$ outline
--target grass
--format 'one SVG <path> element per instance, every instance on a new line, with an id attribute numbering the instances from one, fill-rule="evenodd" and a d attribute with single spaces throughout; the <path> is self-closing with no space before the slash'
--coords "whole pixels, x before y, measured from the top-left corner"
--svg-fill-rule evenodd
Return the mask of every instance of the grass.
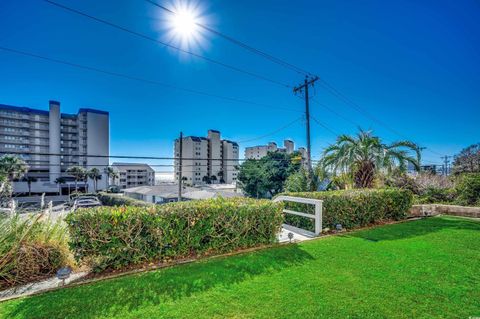
<path id="1" fill-rule="evenodd" d="M 294 245 L 283 246 L 226 258 L 217 258 L 174 267 L 56 291 L 0 304 L 0 318 L 226 318 L 466 318 L 480 315 L 480 222 L 467 219 L 448 217 L 428 219 L 386 226 Z"/>

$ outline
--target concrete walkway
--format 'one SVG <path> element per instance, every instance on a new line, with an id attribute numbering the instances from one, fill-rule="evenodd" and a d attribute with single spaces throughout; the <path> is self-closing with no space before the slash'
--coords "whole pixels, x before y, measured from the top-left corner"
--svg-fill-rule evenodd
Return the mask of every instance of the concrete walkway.
<path id="1" fill-rule="evenodd" d="M 6 290 L 0 291 L 0 301 L 12 298 L 22 297 L 61 286 L 63 282 L 55 277 L 53 277 L 48 279 L 41 281 L 12 288 Z M 77 280 L 86 276 L 89 272 L 78 272 L 71 274 L 70 278 L 66 279 L 65 282 L 66 285 L 71 282 Z"/>
<path id="2" fill-rule="evenodd" d="M 293 238 L 291 240 L 293 242 L 301 242 L 307 240 L 309 240 L 315 238 L 314 234 L 311 232 L 290 225 L 284 224 L 282 226 L 282 230 L 278 235 L 278 239 L 280 243 L 289 242 L 290 240 L 287 234 L 291 233 L 293 234 Z"/>

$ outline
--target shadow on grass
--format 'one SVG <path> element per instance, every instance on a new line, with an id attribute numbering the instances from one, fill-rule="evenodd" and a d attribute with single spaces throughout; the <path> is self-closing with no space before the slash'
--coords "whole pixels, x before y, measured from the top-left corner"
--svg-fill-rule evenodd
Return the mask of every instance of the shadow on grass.
<path id="1" fill-rule="evenodd" d="M 227 287 L 262 274 L 275 272 L 285 268 L 300 265 L 314 258 L 309 254 L 296 245 L 290 245 L 226 258 L 213 259 L 125 277 L 77 287 L 69 288 L 0 305 L 5 307 L 3 313 L 9 318 L 56 318 L 75 317 L 90 318 L 102 316 L 122 317 L 122 315 L 148 305 L 156 305 L 190 296 L 220 286 Z"/>
<path id="2" fill-rule="evenodd" d="M 369 241 L 374 242 L 403 239 L 408 238 L 427 235 L 436 232 L 448 229 L 469 230 L 473 230 L 480 231 L 480 222 L 478 221 L 452 217 L 436 217 L 434 218 L 428 218 L 417 221 L 406 222 L 401 224 L 389 225 L 372 229 L 361 231 L 346 235 L 343 237 L 353 237 L 362 238 Z"/>

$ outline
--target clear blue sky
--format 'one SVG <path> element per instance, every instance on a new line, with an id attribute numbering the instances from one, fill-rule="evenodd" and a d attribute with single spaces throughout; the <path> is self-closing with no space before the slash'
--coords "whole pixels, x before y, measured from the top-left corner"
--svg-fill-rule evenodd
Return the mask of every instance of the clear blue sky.
<path id="1" fill-rule="evenodd" d="M 480 140 L 480 3 L 476 1 L 390 1 L 378 0 L 356 1 L 282 1 L 278 0 L 246 1 L 204 0 L 202 6 L 208 24 L 220 31 L 319 75 L 382 122 L 419 144 L 442 154 L 452 155 L 464 147 Z M 50 99 L 61 101 L 62 111 L 74 113 L 80 107 L 90 107 L 109 111 L 111 119 L 111 155 L 125 155 L 172 156 L 172 141 L 181 130 L 187 135 L 204 135 L 209 128 L 220 130 L 225 138 L 242 141 L 269 133 L 300 117 L 305 104 L 288 89 L 196 59 L 65 11 L 39 0 L 1 0 L 0 5 L 0 45 L 68 61 L 207 92 L 298 110 L 298 112 L 249 105 L 191 94 L 154 85 L 103 75 L 0 51 L 0 103 L 46 109 Z M 166 13 L 142 0 L 102 1 L 55 0 L 61 3 L 165 41 L 165 30 L 161 25 Z M 250 53 L 220 38 L 207 34 L 202 46 L 191 48 L 195 52 L 292 85 L 302 81 L 302 76 Z M 388 142 L 401 138 L 346 104 L 318 85 L 315 98 L 334 109 L 342 118 L 316 104 L 312 104 L 312 115 L 336 132 L 351 134 L 357 130 L 355 123 L 366 129 L 372 129 Z M 292 138 L 298 146 L 305 146 L 305 130 L 300 121 L 273 136 L 241 144 L 242 148 L 275 140 L 279 143 L 285 138 Z M 312 156 L 318 158 L 324 146 L 334 141 L 335 135 L 312 121 Z M 423 157 L 428 162 L 440 162 L 439 155 L 426 151 Z M 169 7 L 170 1 L 156 0 Z"/>

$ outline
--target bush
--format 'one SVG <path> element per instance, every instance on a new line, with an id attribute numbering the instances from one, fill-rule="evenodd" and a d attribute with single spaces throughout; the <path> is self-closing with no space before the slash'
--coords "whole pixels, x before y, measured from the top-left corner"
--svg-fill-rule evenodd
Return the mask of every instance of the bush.
<path id="1" fill-rule="evenodd" d="M 452 204 L 455 202 L 456 194 L 456 190 L 448 188 L 442 188 L 430 187 L 422 191 L 421 195 L 414 195 L 414 204 Z"/>
<path id="2" fill-rule="evenodd" d="M 4 288 L 20 284 L 24 284 L 45 278 L 54 275 L 59 268 L 65 266 L 72 265 L 68 248 L 66 228 L 59 223 L 53 223 L 49 221 L 41 221 L 38 216 L 28 218 L 16 216 L 12 218 L 5 218 L 0 220 L 0 287 Z"/>
<path id="3" fill-rule="evenodd" d="M 323 227 L 333 227 L 337 224 L 341 224 L 345 228 L 353 228 L 368 225 L 379 221 L 390 220 L 399 220 L 406 217 L 411 206 L 413 197 L 411 192 L 407 190 L 393 189 L 365 189 L 361 190 L 347 190 L 337 191 L 315 192 L 287 193 L 283 195 L 317 199 L 323 200 L 323 218 L 322 223 Z M 312 219 L 290 215 L 286 215 L 285 219 L 288 224 L 314 231 L 314 223 Z M 284 205 L 290 209 L 301 211 L 313 214 L 314 210 L 313 205 L 294 203 L 289 202 Z"/>
<path id="4" fill-rule="evenodd" d="M 476 206 L 476 205 L 480 206 L 480 174 L 476 173 L 469 174 L 465 174 L 460 177 L 455 189 L 456 189 L 457 195 L 456 203 L 460 205 L 469 206 Z"/>
<path id="5" fill-rule="evenodd" d="M 127 197 L 123 195 L 118 195 L 103 193 L 97 193 L 99 194 L 95 194 L 103 205 L 110 206 L 148 206 L 152 204 L 143 201 Z"/>
<path id="6" fill-rule="evenodd" d="M 264 200 L 256 200 L 243 198 L 219 199 L 174 203 L 162 205 L 152 205 L 148 207 L 103 207 L 79 210 L 68 215 L 66 219 L 70 232 L 71 238 L 70 246 L 77 260 L 87 263 L 96 270 L 111 268 L 117 269 L 132 264 L 172 259 L 198 255 L 230 252 L 239 249 L 276 242 L 276 235 L 282 224 L 282 204 Z"/>

